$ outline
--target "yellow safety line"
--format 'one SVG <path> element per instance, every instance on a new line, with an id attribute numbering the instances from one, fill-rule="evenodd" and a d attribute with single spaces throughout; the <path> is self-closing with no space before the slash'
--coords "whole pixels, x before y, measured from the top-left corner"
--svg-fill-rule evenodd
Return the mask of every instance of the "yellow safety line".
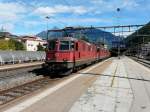
<path id="1" fill-rule="evenodd" d="M 111 88 L 113 86 L 115 77 L 117 70 L 118 66 L 118 62 L 115 70 L 115 71 L 113 75 L 113 78 L 111 84 Z"/>

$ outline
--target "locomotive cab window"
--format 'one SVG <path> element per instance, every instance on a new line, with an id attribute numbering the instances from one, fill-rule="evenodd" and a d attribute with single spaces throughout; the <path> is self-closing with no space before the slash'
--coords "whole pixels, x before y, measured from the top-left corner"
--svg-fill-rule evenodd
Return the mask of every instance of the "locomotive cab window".
<path id="1" fill-rule="evenodd" d="M 69 50 L 69 41 L 60 41 L 60 50 Z"/>
<path id="2" fill-rule="evenodd" d="M 75 48 L 77 52 L 78 50 L 78 44 L 77 42 L 75 47 L 77 48 Z"/>
<path id="3" fill-rule="evenodd" d="M 55 50 L 55 48 L 56 42 L 54 41 L 49 41 L 49 42 L 48 46 L 49 50 Z"/>

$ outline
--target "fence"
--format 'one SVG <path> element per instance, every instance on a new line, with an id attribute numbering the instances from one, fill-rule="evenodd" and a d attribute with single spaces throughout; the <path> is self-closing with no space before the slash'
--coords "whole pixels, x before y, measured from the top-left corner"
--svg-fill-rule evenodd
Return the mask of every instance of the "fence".
<path id="1" fill-rule="evenodd" d="M 35 51 L 37 52 L 33 51 L 0 51 L 0 65 L 9 64 L 9 63 L 12 64 L 19 63 L 28 62 L 37 61 L 41 61 L 45 60 L 46 54 L 45 52 L 41 51 Z"/>

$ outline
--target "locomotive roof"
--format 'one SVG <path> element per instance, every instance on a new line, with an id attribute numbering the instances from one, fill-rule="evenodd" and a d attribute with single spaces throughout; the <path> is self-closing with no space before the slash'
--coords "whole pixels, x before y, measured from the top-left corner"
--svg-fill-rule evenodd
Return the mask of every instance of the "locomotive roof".
<path id="1" fill-rule="evenodd" d="M 89 45 L 95 45 L 95 44 L 88 42 L 84 40 L 79 39 L 71 37 L 61 37 L 63 38 L 58 38 L 52 39 L 50 40 L 54 40 L 67 41 L 81 41 Z"/>
<path id="2" fill-rule="evenodd" d="M 64 40 L 69 41 L 77 41 L 78 39 L 71 37 L 64 37 L 60 38 L 50 39 L 51 40 L 55 40 L 66 41 Z"/>
<path id="3" fill-rule="evenodd" d="M 58 39 L 61 40 L 67 40 L 70 41 L 68 40 L 73 41 L 77 41 L 77 39 L 72 37 L 65 37 Z"/>
<path id="4" fill-rule="evenodd" d="M 65 37 L 58 39 L 60 40 L 64 41 L 62 40 L 75 41 L 80 41 L 84 42 L 89 45 L 93 45 L 93 44 L 88 42 L 84 40 L 79 39 L 71 37 Z"/>

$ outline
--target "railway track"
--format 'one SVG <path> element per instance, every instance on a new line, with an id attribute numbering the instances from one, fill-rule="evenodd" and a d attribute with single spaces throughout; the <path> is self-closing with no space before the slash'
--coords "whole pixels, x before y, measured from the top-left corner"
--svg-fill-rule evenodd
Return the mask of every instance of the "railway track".
<path id="1" fill-rule="evenodd" d="M 0 106 L 10 102 L 18 98 L 31 93 L 43 87 L 49 83 L 50 79 L 50 78 L 42 76 L 43 73 L 40 71 L 39 70 L 41 69 L 41 65 L 34 65 L 32 66 L 28 66 L 17 68 L 0 70 L 0 102 Z M 19 80 L 18 81 L 18 82 L 15 81 Z M 37 69 L 38 71 L 36 71 Z M 38 72 L 38 74 L 36 73 Z"/>
<path id="2" fill-rule="evenodd" d="M 22 68 L 18 73 L 18 68 L 17 70 L 7 71 L 11 73 L 7 74 L 1 74 L 0 76 L 0 80 L 3 81 L 6 79 L 9 79 L 17 77 L 24 74 L 25 75 L 27 75 L 31 73 L 31 75 L 37 75 L 37 77 L 41 75 L 44 77 L 41 77 L 35 80 L 27 82 L 23 84 L 18 85 L 14 87 L 10 87 L 10 88 L 4 90 L 0 90 L 0 106 L 1 106 L 15 100 L 28 94 L 31 94 L 38 90 L 39 90 L 51 84 L 64 80 L 69 77 L 65 77 L 66 74 L 68 74 L 68 71 L 67 73 L 65 72 L 66 73 L 61 73 L 60 77 L 54 77 L 54 76 L 50 78 L 51 77 L 48 77 L 47 73 L 42 73 L 46 71 L 44 71 L 40 69 L 37 70 L 38 71 L 34 70 L 35 69 L 36 69 L 36 66 L 33 70 L 29 68 L 27 69 L 26 67 L 26 70 Z M 15 73 L 12 72 L 16 71 L 15 72 Z M 9 86 L 11 86 L 10 84 Z M 69 73 L 70 75 L 70 72 Z M 12 73 L 14 74 L 11 74 Z M 65 75 L 62 75 L 63 74 Z"/>
<path id="3" fill-rule="evenodd" d="M 132 59 L 145 66 L 149 68 L 150 68 L 150 61 L 141 59 L 135 57 L 131 57 Z"/>
<path id="4" fill-rule="evenodd" d="M 47 77 L 44 77 L 42 78 L 32 82 L 21 85 L 7 90 L 1 91 L 0 92 L 0 106 L 10 102 L 18 98 L 34 92 L 35 91 L 40 89 L 44 87 L 50 83 L 52 79 L 51 79 Z"/>
<path id="5" fill-rule="evenodd" d="M 36 65 L 38 66 L 33 66 L 21 68 L 6 70 L 0 71 L 0 84 L 3 84 L 0 87 L 0 106 L 1 106 L 8 103 L 13 101 L 28 94 L 31 94 L 38 90 L 39 90 L 47 86 L 60 80 L 61 79 L 65 79 L 65 77 L 64 76 L 56 77 L 52 77 L 50 78 L 41 67 L 42 66 Z M 24 76 L 29 77 L 31 78 L 25 82 L 24 82 Z M 17 83 L 13 81 L 17 79 L 21 82 Z M 21 80 L 20 79 L 20 77 L 23 77 Z M 31 77 L 32 75 L 34 77 Z M 6 83 L 3 83 L 4 82 Z"/>
<path id="6" fill-rule="evenodd" d="M 29 68 L 22 68 L 14 70 L 4 71 L 0 71 L 0 91 L 9 89 L 23 84 L 34 81 L 35 80 L 39 79 L 43 77 L 42 72 L 40 72 L 40 67 L 31 67 Z M 39 71 L 36 71 L 37 70 Z"/>

